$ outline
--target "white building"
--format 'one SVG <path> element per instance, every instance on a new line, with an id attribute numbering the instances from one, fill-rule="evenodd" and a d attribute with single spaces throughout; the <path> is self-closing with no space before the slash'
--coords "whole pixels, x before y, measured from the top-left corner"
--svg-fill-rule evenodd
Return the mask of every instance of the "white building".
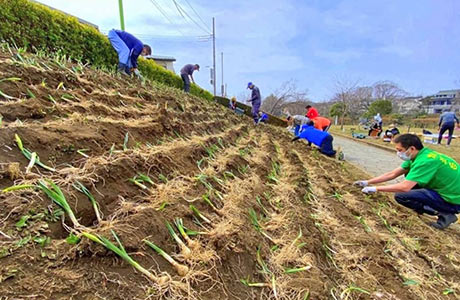
<path id="1" fill-rule="evenodd" d="M 173 63 L 177 60 L 173 57 L 165 56 L 153 55 L 152 56 L 148 56 L 145 58 L 150 59 L 151 59 L 155 61 L 155 63 L 163 67 L 167 70 L 174 72 L 175 72 Z"/>
<path id="2" fill-rule="evenodd" d="M 455 90 L 448 90 L 440 91 L 436 94 L 431 97 L 429 104 L 425 106 L 425 111 L 429 114 L 439 114 L 446 111 L 450 111 L 459 112 L 460 110 L 460 89 Z"/>

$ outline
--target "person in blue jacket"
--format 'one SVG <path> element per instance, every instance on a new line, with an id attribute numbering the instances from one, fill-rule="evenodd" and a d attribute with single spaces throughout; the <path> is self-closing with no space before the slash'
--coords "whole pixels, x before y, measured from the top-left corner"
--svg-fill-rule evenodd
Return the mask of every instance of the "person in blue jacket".
<path id="1" fill-rule="evenodd" d="M 139 55 L 146 56 L 151 55 L 152 53 L 151 47 L 142 43 L 142 42 L 131 34 L 125 31 L 117 30 L 113 29 L 109 31 L 108 36 L 110 42 L 112 46 L 116 51 L 118 55 L 119 61 L 118 69 L 120 72 L 124 72 L 129 75 L 133 73 L 140 78 L 140 74 L 137 68 L 138 66 L 137 62 Z"/>
<path id="2" fill-rule="evenodd" d="M 327 132 L 316 129 L 313 122 L 310 122 L 302 127 L 302 132 L 291 141 L 295 141 L 302 138 L 306 139 L 309 143 L 309 145 L 314 144 L 320 148 L 320 152 L 328 156 L 333 156 L 337 153 L 333 148 L 333 139 L 332 135 Z"/>
<path id="3" fill-rule="evenodd" d="M 257 123 L 267 123 L 268 121 L 268 115 L 264 112 L 259 112 L 259 118 Z"/>

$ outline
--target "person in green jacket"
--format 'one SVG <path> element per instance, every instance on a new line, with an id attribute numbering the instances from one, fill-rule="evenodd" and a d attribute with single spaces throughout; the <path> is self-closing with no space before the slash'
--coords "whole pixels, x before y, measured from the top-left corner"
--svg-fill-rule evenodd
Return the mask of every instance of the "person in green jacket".
<path id="1" fill-rule="evenodd" d="M 357 181 L 353 184 L 363 187 L 362 192 L 366 193 L 387 192 L 394 192 L 396 201 L 400 204 L 413 210 L 420 214 L 426 214 L 439 217 L 437 222 L 429 224 L 438 229 L 445 229 L 451 224 L 456 222 L 457 218 L 456 214 L 460 213 L 460 165 L 453 159 L 445 155 L 424 147 L 418 136 L 411 134 L 403 134 L 396 137 L 394 141 L 398 157 L 404 161 L 401 166 L 392 171 L 369 180 L 363 180 Z M 382 186 L 369 186 L 371 185 L 386 182 L 394 179 L 405 174 L 405 180 L 399 183 Z"/>

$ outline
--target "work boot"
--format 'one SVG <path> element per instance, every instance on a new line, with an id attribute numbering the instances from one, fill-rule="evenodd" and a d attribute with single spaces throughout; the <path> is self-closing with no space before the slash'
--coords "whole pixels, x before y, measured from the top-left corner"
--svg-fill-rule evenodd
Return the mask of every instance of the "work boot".
<path id="1" fill-rule="evenodd" d="M 450 224 L 455 223 L 458 219 L 455 214 L 439 214 L 437 222 L 429 224 L 433 227 L 441 230 L 447 228 Z"/>
<path id="2" fill-rule="evenodd" d="M 127 71 L 127 66 L 125 64 L 119 63 L 118 66 L 117 71 L 122 74 L 125 75 L 130 75 Z"/>
<path id="3" fill-rule="evenodd" d="M 439 215 L 438 211 L 437 211 L 430 207 L 431 206 L 424 205 L 423 208 L 423 212 L 429 215 L 433 216 L 437 216 Z"/>

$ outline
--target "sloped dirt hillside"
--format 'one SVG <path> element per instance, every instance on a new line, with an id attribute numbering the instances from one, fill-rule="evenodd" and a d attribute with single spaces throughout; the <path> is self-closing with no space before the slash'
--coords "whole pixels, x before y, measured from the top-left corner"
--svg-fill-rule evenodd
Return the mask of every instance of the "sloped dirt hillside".
<path id="1" fill-rule="evenodd" d="M 301 142 L 291 143 L 289 134 L 284 129 L 271 126 L 253 126 L 250 118 L 237 116 L 226 108 L 163 86 L 106 73 L 67 61 L 61 57 L 50 58 L 9 50 L 4 46 L 0 56 L 0 112 L 2 116 L 0 131 L 0 189 L 27 184 L 26 189 L 8 190 L 0 194 L 0 298 L 5 299 L 458 299 L 460 266 L 459 237 L 455 227 L 442 232 L 430 228 L 425 217 L 421 218 L 398 206 L 384 195 L 366 196 L 350 185 L 360 173 L 349 165 L 325 157 Z M 76 219 L 44 193 L 43 187 L 53 188 L 61 191 Z M 131 263 L 100 243 L 108 241 L 131 258 Z M 171 263 L 151 248 L 153 244 L 171 256 Z M 24 153 L 30 157 L 38 155 L 34 165 L 28 168 L 29 160 Z M 180 242 L 173 239 L 169 231 L 175 231 Z M 92 196 L 97 203 L 94 207 L 88 196 Z"/>

